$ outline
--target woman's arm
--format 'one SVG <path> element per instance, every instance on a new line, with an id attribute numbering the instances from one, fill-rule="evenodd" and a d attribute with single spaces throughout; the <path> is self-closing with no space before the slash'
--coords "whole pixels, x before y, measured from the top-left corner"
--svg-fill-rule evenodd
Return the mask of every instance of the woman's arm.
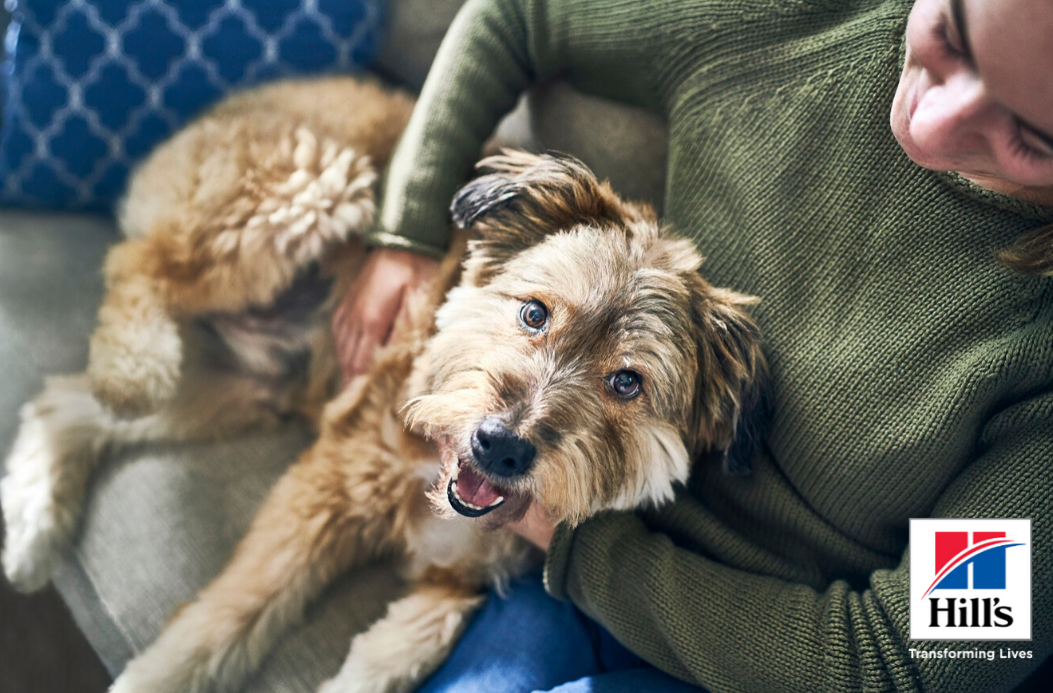
<path id="1" fill-rule="evenodd" d="M 669 26 L 681 26 L 685 8 L 672 0 L 645 2 L 636 0 L 469 0 L 458 14 L 439 51 L 413 115 L 389 166 L 380 213 L 369 240 L 384 249 L 374 253 L 334 316 L 333 333 L 345 380 L 367 370 L 376 346 L 388 341 L 408 294 L 434 273 L 436 264 L 419 256 L 442 257 L 448 240 L 450 224 L 448 206 L 455 192 L 469 177 L 473 163 L 479 158 L 484 141 L 530 83 L 562 75 L 587 91 L 658 108 L 653 89 L 660 83 L 653 63 L 670 48 Z"/>
<path id="2" fill-rule="evenodd" d="M 682 20 L 685 9 L 670 0 L 644 3 L 639 0 L 469 0 L 454 20 L 432 66 L 413 115 L 391 162 L 378 222 L 370 240 L 375 245 L 407 249 L 435 256 L 441 255 L 448 241 L 449 221 L 448 206 L 457 188 L 467 180 L 486 140 L 502 116 L 512 109 L 522 91 L 532 83 L 564 75 L 585 90 L 657 109 L 658 76 L 652 68 L 655 60 L 669 45 L 660 35 L 662 29 Z"/>
<path id="3" fill-rule="evenodd" d="M 989 693 L 1011 690 L 1053 651 L 1053 626 L 1047 617 L 1053 606 L 1053 474 L 1053 391 L 1000 411 L 985 427 L 980 443 L 985 451 L 952 483 L 932 511 L 932 518 L 1032 518 L 1033 634 L 1032 642 L 918 642 L 909 640 L 909 568 L 906 554 L 897 569 L 872 573 L 867 590 L 852 590 L 845 581 L 835 581 L 824 591 L 735 569 L 677 547 L 666 535 L 651 533 L 640 518 L 627 514 L 605 514 L 572 530 L 559 528 L 549 551 L 545 577 L 550 593 L 573 601 L 637 653 L 672 674 L 715 691 L 944 691 Z M 1031 659 L 911 659 L 909 649 L 997 649 L 1032 650 Z M 680 498 L 671 512 L 717 521 L 691 498 Z M 713 532 L 729 531 L 714 524 Z"/>

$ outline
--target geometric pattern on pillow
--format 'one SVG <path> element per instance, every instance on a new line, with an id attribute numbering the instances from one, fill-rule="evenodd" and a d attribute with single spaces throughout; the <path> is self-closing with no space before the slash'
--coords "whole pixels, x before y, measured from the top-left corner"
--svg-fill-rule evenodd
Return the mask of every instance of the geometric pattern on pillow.
<path id="1" fill-rule="evenodd" d="M 377 52 L 382 30 L 383 0 L 25 0 L 7 1 L 13 13 L 5 43 L 6 59 L 3 80 L 3 123 L 0 132 L 0 204 L 73 209 L 109 209 L 122 193 L 130 170 L 159 142 L 228 92 L 279 77 L 359 70 L 369 65 Z"/>

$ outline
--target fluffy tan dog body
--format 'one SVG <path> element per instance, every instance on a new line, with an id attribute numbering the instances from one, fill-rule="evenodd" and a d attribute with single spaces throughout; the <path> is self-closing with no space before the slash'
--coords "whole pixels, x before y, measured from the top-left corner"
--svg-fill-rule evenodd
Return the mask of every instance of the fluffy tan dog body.
<path id="1" fill-rule="evenodd" d="M 443 473 L 433 445 L 404 429 L 398 411 L 421 340 L 409 336 L 383 354 L 370 375 L 360 378 L 325 408 L 318 442 L 282 478 L 266 500 L 225 571 L 175 616 L 154 644 L 130 664 L 112 691 L 175 691 L 234 690 L 289 626 L 299 619 L 306 604 L 337 576 L 356 564 L 382 556 L 401 555 L 401 576 L 412 585 L 409 595 L 390 605 L 387 616 L 354 640 L 346 664 L 324 691 L 406 691 L 442 661 L 487 584 L 523 570 L 529 557 L 528 548 L 509 531 L 489 531 L 478 522 L 462 517 L 442 518 L 434 512 L 426 495 Z"/>
<path id="2" fill-rule="evenodd" d="M 318 441 L 275 487 L 226 570 L 168 625 L 154 645 L 132 662 L 114 685 L 113 693 L 234 690 L 314 596 L 350 565 L 381 555 L 400 555 L 409 593 L 391 605 L 385 617 L 354 639 L 344 666 L 322 693 L 410 691 L 447 656 L 486 586 L 522 571 L 533 556 L 523 541 L 503 526 L 537 502 L 554 521 L 579 521 L 595 511 L 664 503 L 687 477 L 691 461 L 707 453 L 747 455 L 735 442 L 751 436 L 749 414 L 761 408 L 764 365 L 755 328 L 742 309 L 751 299 L 707 285 L 697 274 L 700 258 L 691 244 L 663 233 L 648 208 L 623 203 L 576 161 L 516 154 L 487 160 L 492 172 L 465 188 L 454 202 L 454 220 L 478 233 L 459 272 L 460 249 L 451 252 L 433 288 L 414 305 L 409 328 L 378 357 L 377 364 L 325 407 Z"/>
<path id="3" fill-rule="evenodd" d="M 127 240 L 112 247 L 105 264 L 106 294 L 92 340 L 87 373 L 47 379 L 44 391 L 21 410 L 22 424 L 0 482 L 0 500 L 5 518 L 4 569 L 12 584 L 26 592 L 43 587 L 76 525 L 87 478 L 104 452 L 149 440 L 214 438 L 300 416 L 314 423 L 339 381 L 328 320 L 335 299 L 353 279 L 362 260 L 360 236 L 373 223 L 374 184 L 412 110 L 413 99 L 372 82 L 346 78 L 280 83 L 231 97 L 160 147 L 134 175 L 120 217 Z"/>
<path id="4" fill-rule="evenodd" d="M 521 572 L 535 555 L 505 526 L 536 503 L 553 521 L 577 522 L 598 511 L 664 503 L 702 457 L 723 459 L 729 471 L 743 472 L 756 434 L 752 414 L 764 411 L 764 363 L 755 326 L 743 310 L 752 299 L 710 286 L 697 274 L 701 259 L 691 244 L 663 232 L 649 208 L 624 202 L 574 159 L 513 154 L 486 160 L 490 172 L 462 189 L 451 208 L 455 222 L 475 238 L 454 244 L 433 286 L 411 303 L 409 326 L 319 416 L 319 438 L 273 489 L 224 572 L 173 617 L 154 644 L 130 663 L 112 693 L 182 693 L 235 690 L 315 595 L 350 566 L 381 556 L 399 556 L 408 590 L 372 628 L 356 637 L 341 671 L 323 687 L 325 693 L 409 691 L 445 658 L 487 586 Z M 334 378 L 327 309 L 361 262 L 353 220 L 370 221 L 373 206 L 350 192 L 346 205 L 320 206 L 297 171 L 314 170 L 320 186 L 334 165 L 339 190 L 365 174 L 321 136 L 303 137 L 280 119 L 262 118 L 260 129 L 217 159 L 218 182 L 203 188 L 182 180 L 164 182 L 166 171 L 210 171 L 215 136 L 185 131 L 147 165 L 132 187 L 124 223 L 143 232 L 116 249 L 107 264 L 109 290 L 93 342 L 90 373 L 97 397 L 119 412 L 156 411 L 140 419 L 119 420 L 97 402 L 86 378 L 53 382 L 35 406 L 29 404 L 4 491 L 5 514 L 12 495 L 21 532 L 29 536 L 44 523 L 26 516 L 26 479 L 78 477 L 76 494 L 55 491 L 66 482 L 49 484 L 51 505 L 68 512 L 87 477 L 73 457 L 42 462 L 39 426 L 54 412 L 71 411 L 70 389 L 93 408 L 93 432 L 105 417 L 108 440 L 195 435 L 266 423 L 294 411 L 313 416 Z M 308 328 L 259 344 L 275 330 L 246 329 L 246 319 L 299 316 L 307 304 Z M 254 177 L 259 166 L 283 173 L 261 177 L 295 191 L 291 202 Z M 289 352 L 311 354 L 299 377 L 289 378 Z M 216 214 L 196 214 L 199 197 L 214 198 Z M 8 575 L 18 577 L 21 563 L 4 552 Z M 231 360 L 213 358 L 216 335 Z M 319 300 L 318 281 L 337 278 Z M 201 318 L 207 321 L 201 348 L 195 340 Z M 238 114 L 238 101 L 216 112 Z M 229 381 L 209 386 L 220 370 Z"/>
<path id="5" fill-rule="evenodd" d="M 374 214 L 374 184 L 409 116 L 412 100 L 375 84 L 341 77 L 322 80 L 283 83 L 231 97 L 157 150 L 133 178 L 121 212 L 121 228 L 129 239 L 112 250 L 106 261 L 107 294 L 92 341 L 89 371 L 95 391 L 107 404 L 121 412 L 151 411 L 171 399 L 180 380 L 181 342 L 177 334 L 180 320 L 211 315 L 230 343 L 253 327 L 236 322 L 247 310 L 270 307 L 311 263 L 324 263 L 323 274 L 348 282 L 362 256 L 353 240 L 370 227 Z M 236 354 L 252 368 L 282 370 L 246 345 Z M 320 358 L 315 381 L 333 376 L 332 363 Z M 306 406 L 316 406 L 328 396 L 328 387 L 317 387 Z M 330 341 L 311 337 L 316 348 Z"/>

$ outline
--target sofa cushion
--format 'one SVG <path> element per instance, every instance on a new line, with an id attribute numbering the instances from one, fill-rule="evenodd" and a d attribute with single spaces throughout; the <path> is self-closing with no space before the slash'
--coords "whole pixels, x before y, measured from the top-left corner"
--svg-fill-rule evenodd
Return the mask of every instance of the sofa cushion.
<path id="1" fill-rule="evenodd" d="M 93 479 L 77 539 L 53 579 L 79 625 L 109 670 L 114 673 L 155 638 L 169 614 L 221 570 L 268 490 L 311 439 L 301 428 L 290 427 L 212 444 L 142 446 L 105 461 Z M 0 211 L 0 383 L 0 460 L 10 448 L 19 406 L 42 388 L 42 374 L 77 372 L 86 365 L 88 339 L 103 289 L 99 269 L 107 247 L 118 238 L 112 222 L 100 216 Z M 310 609 L 305 624 L 288 635 L 244 691 L 313 693 L 321 681 L 335 674 L 348 651 L 351 637 L 377 618 L 401 587 L 388 566 L 377 565 L 358 570 L 338 582 Z"/>
<path id="2" fill-rule="evenodd" d="M 521 108 L 525 109 L 531 139 L 539 149 L 567 152 L 579 158 L 602 179 L 608 179 L 617 192 L 627 198 L 649 202 L 661 213 L 664 199 L 668 137 L 667 124 L 659 116 L 644 109 L 582 93 L 564 81 L 534 88 L 528 92 Z"/>
<path id="3" fill-rule="evenodd" d="M 215 0 L 171 0 L 163 4 L 145 0 L 101 0 L 90 3 L 72 3 L 65 0 L 18 0 L 7 4 L 14 9 L 7 42 L 8 60 L 4 74 L 4 112 L 0 151 L 0 201 L 10 204 L 83 209 L 105 209 L 121 192 L 130 167 L 176 128 L 228 91 L 279 76 L 359 69 L 371 63 L 380 44 L 383 0 L 244 0 L 233 4 Z"/>
<path id="4" fill-rule="evenodd" d="M 117 237 L 113 222 L 106 217 L 80 214 L 0 211 L 0 384 L 0 459 L 10 447 L 17 424 L 17 412 L 22 403 L 42 388 L 44 375 L 82 370 L 87 360 L 88 338 L 95 322 L 95 312 L 102 295 L 101 263 L 107 248 Z"/>
<path id="5" fill-rule="evenodd" d="M 385 30 L 385 38 L 374 67 L 384 76 L 415 91 L 419 91 L 445 34 L 455 15 L 465 0 L 389 0 Z"/>
<path id="6" fill-rule="evenodd" d="M 150 644 L 174 610 L 192 597 L 221 571 L 269 489 L 311 439 L 306 431 L 292 427 L 278 431 L 253 434 L 217 443 L 192 445 L 152 445 L 106 461 L 94 479 L 75 546 L 54 576 L 55 584 L 82 629 L 108 669 L 116 675 L 128 660 Z M 400 586 L 389 567 L 375 564 L 342 577 L 309 611 L 305 623 L 285 636 L 257 676 L 242 690 L 246 693 L 266 692 L 313 693 L 322 681 L 335 675 L 349 650 L 351 638 L 381 616 L 388 602 L 399 593 Z"/>

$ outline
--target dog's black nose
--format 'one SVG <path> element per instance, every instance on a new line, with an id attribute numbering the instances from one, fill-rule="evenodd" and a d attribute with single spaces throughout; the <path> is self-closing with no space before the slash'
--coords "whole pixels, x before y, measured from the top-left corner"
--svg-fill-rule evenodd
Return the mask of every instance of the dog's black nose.
<path id="1" fill-rule="evenodd" d="M 531 468 L 537 451 L 531 443 L 517 436 L 495 417 L 486 417 L 480 424 L 473 434 L 471 440 L 471 447 L 473 455 L 483 470 L 496 476 L 507 477 L 514 477 L 523 475 Z"/>

